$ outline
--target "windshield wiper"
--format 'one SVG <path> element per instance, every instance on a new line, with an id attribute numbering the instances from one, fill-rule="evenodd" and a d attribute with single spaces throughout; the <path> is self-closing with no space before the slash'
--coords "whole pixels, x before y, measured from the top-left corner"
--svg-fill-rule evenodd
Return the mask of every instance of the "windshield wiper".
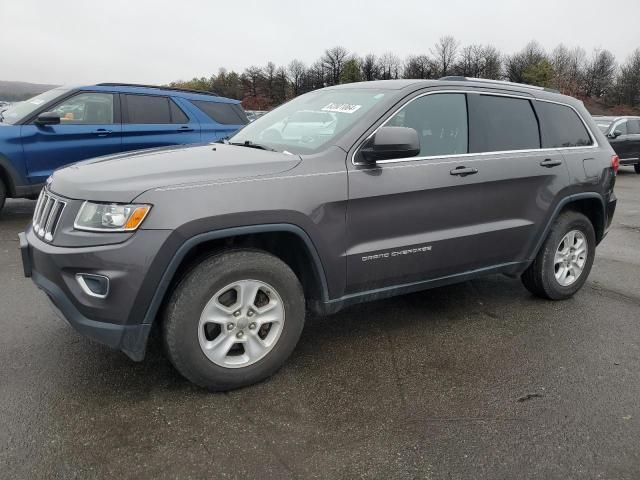
<path id="1" fill-rule="evenodd" d="M 269 151 L 277 152 L 277 150 L 262 144 L 255 143 L 249 140 L 245 140 L 244 142 L 229 142 L 230 145 L 232 145 L 252 148 L 264 150 Z"/>

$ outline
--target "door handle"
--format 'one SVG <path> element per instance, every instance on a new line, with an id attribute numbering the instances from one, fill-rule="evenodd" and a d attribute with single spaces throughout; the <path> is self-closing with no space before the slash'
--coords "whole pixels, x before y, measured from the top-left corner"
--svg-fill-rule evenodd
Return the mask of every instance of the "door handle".
<path id="1" fill-rule="evenodd" d="M 112 131 L 110 130 L 100 128 L 93 131 L 92 133 L 98 136 L 103 137 L 112 134 Z"/>
<path id="2" fill-rule="evenodd" d="M 194 130 L 194 129 L 188 126 L 182 126 L 176 131 L 181 132 L 190 132 Z"/>
<path id="3" fill-rule="evenodd" d="M 478 173 L 478 169 L 474 168 L 470 168 L 462 166 L 460 166 L 450 171 L 450 175 L 455 175 L 464 176 L 476 174 Z"/>
<path id="4" fill-rule="evenodd" d="M 540 162 L 540 166 L 544 167 L 549 168 L 561 165 L 563 161 L 550 159 L 546 159 Z"/>

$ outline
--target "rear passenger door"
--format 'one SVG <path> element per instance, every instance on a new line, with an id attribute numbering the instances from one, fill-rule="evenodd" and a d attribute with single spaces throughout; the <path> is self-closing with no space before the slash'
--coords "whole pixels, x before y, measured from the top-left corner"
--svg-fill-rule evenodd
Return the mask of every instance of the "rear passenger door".
<path id="1" fill-rule="evenodd" d="M 123 123 L 122 128 L 122 147 L 124 151 L 183 144 L 199 143 L 201 141 L 199 124 L 195 118 L 191 118 L 174 100 L 167 96 L 146 95 L 138 94 L 121 94 L 122 112 Z"/>
<path id="2" fill-rule="evenodd" d="M 632 157 L 631 152 L 631 141 L 630 143 L 627 127 L 627 120 L 623 119 L 615 122 L 610 131 L 610 136 L 608 138 L 609 142 L 618 156 L 622 160 Z M 613 132 L 618 132 L 618 136 L 613 136 Z"/>
<path id="3" fill-rule="evenodd" d="M 640 160 L 640 119 L 636 118 L 630 118 L 627 122 L 627 126 L 629 138 L 629 156 L 637 160 Z"/>
<path id="4" fill-rule="evenodd" d="M 574 186 L 595 181 L 602 175 L 602 159 L 595 158 L 594 141 L 579 115 L 571 106 L 538 99 L 535 103 L 536 111 L 541 123 L 542 144 L 544 148 L 550 149 L 554 148 L 561 151 L 570 175 L 570 184 Z"/>
<path id="5" fill-rule="evenodd" d="M 532 248 L 534 234 L 554 202 L 558 191 L 568 183 L 568 173 L 561 154 L 554 150 L 541 151 L 539 126 L 532 104 L 532 98 L 463 91 L 459 92 L 432 92 L 416 97 L 386 120 L 385 124 L 415 128 L 421 140 L 421 151 L 418 157 L 379 162 L 375 167 L 357 164 L 357 151 L 354 165 L 349 166 L 349 184 L 347 274 L 349 291 L 354 292 L 403 285 L 485 269 L 516 267 L 527 260 Z"/>

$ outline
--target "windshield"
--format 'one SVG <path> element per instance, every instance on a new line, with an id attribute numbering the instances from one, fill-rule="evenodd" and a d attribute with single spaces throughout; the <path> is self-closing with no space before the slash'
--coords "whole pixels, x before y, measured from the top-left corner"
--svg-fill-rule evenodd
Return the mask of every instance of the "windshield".
<path id="1" fill-rule="evenodd" d="M 68 91 L 67 89 L 57 88 L 48 91 L 24 101 L 12 105 L 7 109 L 2 112 L 2 122 L 10 124 L 14 124 L 29 116 L 36 110 L 46 103 L 51 101 Z"/>
<path id="2" fill-rule="evenodd" d="M 315 91 L 298 97 L 257 119 L 229 139 L 231 143 L 262 145 L 270 149 L 298 154 L 307 154 L 319 151 L 330 142 L 335 140 L 352 126 L 372 108 L 383 99 L 386 91 L 377 89 L 334 89 Z"/>
<path id="3" fill-rule="evenodd" d="M 598 128 L 600 129 L 602 133 L 606 133 L 611 125 L 612 122 L 607 120 L 597 120 L 596 123 Z"/>

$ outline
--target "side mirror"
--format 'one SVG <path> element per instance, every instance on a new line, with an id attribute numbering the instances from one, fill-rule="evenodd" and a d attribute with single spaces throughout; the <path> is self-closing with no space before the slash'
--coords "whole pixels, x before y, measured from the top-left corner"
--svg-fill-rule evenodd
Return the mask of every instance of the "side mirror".
<path id="1" fill-rule="evenodd" d="M 365 163 L 372 164 L 378 161 L 384 160 L 413 157 L 420 153 L 420 141 L 416 129 L 405 127 L 381 127 L 364 145 L 360 151 L 360 156 Z"/>
<path id="2" fill-rule="evenodd" d="M 34 123 L 41 126 L 48 125 L 53 125 L 60 124 L 61 118 L 59 114 L 54 112 L 42 112 L 36 119 Z"/>
<path id="3" fill-rule="evenodd" d="M 609 134 L 610 138 L 614 138 L 614 139 L 622 135 L 622 132 L 619 130 L 615 130 Z"/>

